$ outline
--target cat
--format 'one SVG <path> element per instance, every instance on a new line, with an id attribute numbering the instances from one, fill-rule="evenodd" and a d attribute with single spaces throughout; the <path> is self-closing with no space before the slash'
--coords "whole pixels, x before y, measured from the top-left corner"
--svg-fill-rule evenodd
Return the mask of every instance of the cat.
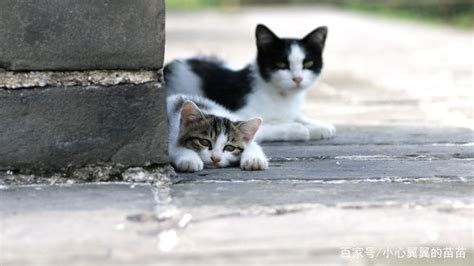
<path id="1" fill-rule="evenodd" d="M 178 171 L 187 172 L 195 172 L 207 168 L 218 168 L 239 165 L 244 170 L 265 170 L 268 166 L 268 161 L 260 146 L 253 139 L 263 121 L 259 118 L 255 118 L 245 121 L 240 121 L 224 107 L 210 100 L 199 96 L 179 95 L 174 95 L 167 98 L 167 112 L 169 124 L 169 154 L 171 162 Z"/>
<path id="2" fill-rule="evenodd" d="M 330 138 L 335 134 L 336 130 L 332 124 L 313 121 L 303 116 L 300 111 L 307 90 L 319 78 L 323 65 L 322 55 L 324 48 L 328 30 L 325 26 L 317 28 L 301 39 L 285 38 L 280 38 L 267 27 L 260 24 L 256 28 L 257 59 L 241 70 L 233 70 L 227 67 L 223 61 L 213 57 L 197 57 L 173 61 L 165 66 L 164 75 L 168 95 L 179 94 L 198 95 L 206 97 L 224 106 L 242 119 L 248 119 L 255 116 L 262 117 L 265 122 L 256 137 L 256 141 L 288 141 Z"/>

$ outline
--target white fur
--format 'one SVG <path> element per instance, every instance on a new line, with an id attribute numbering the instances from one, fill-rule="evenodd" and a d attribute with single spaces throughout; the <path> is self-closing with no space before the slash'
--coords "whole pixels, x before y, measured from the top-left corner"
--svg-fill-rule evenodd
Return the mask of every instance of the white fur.
<path id="1" fill-rule="evenodd" d="M 216 143 L 214 143 L 212 150 L 203 150 L 198 153 L 192 150 L 182 147 L 178 145 L 178 139 L 180 127 L 181 112 L 174 110 L 176 103 L 184 99 L 203 104 L 207 106 L 207 110 L 203 109 L 201 111 L 206 114 L 211 114 L 227 118 L 233 121 L 238 121 L 237 117 L 223 107 L 212 101 L 202 97 L 185 95 L 175 95 L 167 97 L 167 109 L 169 124 L 169 154 L 171 162 L 179 171 L 190 172 L 200 171 L 204 168 L 226 167 L 236 164 L 240 161 L 242 170 L 262 170 L 268 168 L 268 160 L 259 146 L 253 141 L 246 145 L 243 152 L 239 158 L 230 152 L 224 150 L 227 139 L 224 135 L 218 136 Z M 211 158 L 213 155 L 221 159 L 219 163 L 214 165 Z"/>
<path id="2" fill-rule="evenodd" d="M 304 69 L 303 73 L 304 77 L 302 84 L 306 87 L 296 88 L 289 86 L 285 88 L 281 89 L 283 83 L 279 83 L 273 79 L 268 82 L 264 80 L 257 74 L 254 82 L 255 90 L 247 97 L 247 105 L 235 113 L 243 119 L 248 119 L 255 116 L 261 116 L 264 122 L 255 140 L 259 142 L 272 141 L 303 141 L 330 138 L 337 132 L 332 124 L 313 121 L 305 117 L 301 113 L 301 108 L 304 102 L 307 87 L 313 83 L 318 77 L 311 72 Z M 291 64 L 295 64 L 296 60 L 302 57 L 296 51 L 290 62 L 290 70 L 279 70 L 287 72 L 287 83 L 293 82 L 290 74 L 292 70 Z M 257 65 L 253 64 L 254 72 L 258 73 Z M 311 83 L 307 85 L 304 80 Z M 281 73 L 279 77 L 284 77 Z"/>
<path id="3" fill-rule="evenodd" d="M 336 133 L 336 129 L 333 124 L 321 122 L 316 122 L 301 115 L 300 114 L 295 121 L 300 123 L 305 126 L 306 126 L 309 131 L 309 135 L 310 139 L 316 140 L 317 139 L 324 139 L 329 138 L 335 135 Z"/>
<path id="4" fill-rule="evenodd" d="M 246 170 L 258 170 L 267 169 L 268 167 L 268 161 L 260 146 L 257 143 L 253 142 L 249 144 L 248 144 L 242 154 L 241 163 L 240 165 L 241 169 Z"/>
<path id="5" fill-rule="evenodd" d="M 256 75 L 254 86 L 256 87 L 251 94 L 247 96 L 247 104 L 241 109 L 236 112 L 237 115 L 245 119 L 248 119 L 252 117 L 259 116 L 264 120 L 264 123 L 281 123 L 295 120 L 299 113 L 299 109 L 304 99 L 304 91 L 301 90 L 295 91 L 282 92 L 275 89 L 273 85 L 265 81 L 258 75 Z M 255 64 L 253 68 L 257 68 Z"/>
<path id="6" fill-rule="evenodd" d="M 175 60 L 171 66 L 172 68 L 171 75 L 167 76 L 170 84 L 173 84 L 173 89 L 167 89 L 167 95 L 180 94 L 195 95 L 198 91 L 198 95 L 202 95 L 201 89 L 201 80 L 198 75 L 197 75 L 192 71 L 190 66 L 185 61 L 181 60 Z"/>
<path id="7" fill-rule="evenodd" d="M 191 150 L 175 145 L 169 145 L 169 155 L 171 160 L 174 165 L 179 171 L 188 172 L 193 172 L 203 170 L 204 164 L 202 160 L 197 153 Z"/>
<path id="8" fill-rule="evenodd" d="M 259 142 L 268 141 L 306 141 L 310 139 L 310 132 L 307 127 L 300 123 L 290 122 L 285 123 L 271 124 L 263 124 L 259 130 L 256 137 L 255 136 L 255 141 Z"/>

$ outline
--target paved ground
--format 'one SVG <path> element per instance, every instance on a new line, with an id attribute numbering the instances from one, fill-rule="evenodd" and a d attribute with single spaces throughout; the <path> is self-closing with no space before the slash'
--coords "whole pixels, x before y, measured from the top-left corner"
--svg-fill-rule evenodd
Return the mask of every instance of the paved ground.
<path id="1" fill-rule="evenodd" d="M 313 7 L 302 9 L 255 9 L 226 14 L 207 12 L 201 14 L 167 13 L 168 40 L 167 59 L 198 51 L 217 53 L 240 65 L 253 56 L 252 30 L 256 22 L 266 22 L 279 33 L 298 36 L 321 24 L 329 25 L 330 33 L 323 81 L 310 93 L 305 112 L 316 118 L 338 124 L 338 136 L 331 140 L 306 143 L 269 143 L 263 148 L 271 159 L 270 169 L 263 172 L 244 172 L 237 169 L 206 170 L 198 174 L 181 174 L 173 180 L 161 180 L 154 185 L 129 183 L 50 186 L 2 186 L 0 190 L 0 265 L 224 265 L 304 264 L 309 265 L 471 265 L 473 260 L 474 156 L 472 122 L 472 32 L 368 17 L 334 10 Z M 418 255 L 428 247 L 430 255 L 449 255 L 449 248 L 453 248 L 453 259 L 405 258 L 416 247 Z M 376 258 L 345 258 L 346 251 L 355 256 L 359 247 L 365 252 L 374 249 Z M 455 258 L 464 254 L 467 258 Z"/>

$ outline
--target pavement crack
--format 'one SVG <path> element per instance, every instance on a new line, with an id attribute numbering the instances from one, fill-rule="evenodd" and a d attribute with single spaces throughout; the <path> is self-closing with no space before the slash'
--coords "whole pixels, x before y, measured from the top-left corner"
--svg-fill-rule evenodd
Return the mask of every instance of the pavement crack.
<path id="1" fill-rule="evenodd" d="M 296 183 L 329 184 L 347 184 L 372 183 L 376 182 L 399 183 L 409 184 L 412 183 L 420 183 L 463 182 L 465 183 L 470 182 L 474 182 L 474 176 L 451 176 L 435 175 L 437 176 L 425 177 L 409 177 L 397 176 L 381 177 L 359 178 L 335 178 L 313 179 L 286 178 L 276 179 L 235 179 L 209 178 L 203 179 L 192 177 L 182 178 L 179 184 L 194 183 L 259 183 L 263 184 L 268 183 L 277 183 L 292 184 Z"/>
<path id="2" fill-rule="evenodd" d="M 324 207 L 324 205 L 318 204 L 290 204 L 286 205 L 264 206 L 253 206 L 246 208 L 240 208 L 229 210 L 222 211 L 218 210 L 207 211 L 204 213 L 214 213 L 211 215 L 203 215 L 199 218 L 194 219 L 193 222 L 197 223 L 202 222 L 206 222 L 212 220 L 218 219 L 238 217 L 251 216 L 278 216 L 297 213 L 307 211 L 318 208 Z"/>
<path id="3" fill-rule="evenodd" d="M 418 154 L 396 155 L 352 155 L 330 156 L 324 156 L 326 155 L 318 156 L 292 157 L 271 157 L 269 162 L 275 163 L 296 162 L 311 161 L 334 160 L 359 161 L 425 161 L 448 160 L 453 160 L 474 161 L 474 154 L 470 153 L 464 154 L 456 153 L 443 155 L 445 154 L 436 155 Z"/>

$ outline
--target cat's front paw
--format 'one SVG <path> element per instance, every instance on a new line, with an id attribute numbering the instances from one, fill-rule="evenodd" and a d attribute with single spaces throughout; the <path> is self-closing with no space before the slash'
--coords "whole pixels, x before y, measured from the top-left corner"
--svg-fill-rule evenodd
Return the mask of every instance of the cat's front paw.
<path id="1" fill-rule="evenodd" d="M 247 170 L 251 171 L 256 170 L 264 170 L 268 168 L 268 162 L 267 158 L 263 157 L 251 157 L 249 158 L 243 158 L 241 161 L 241 169 L 243 170 Z"/>
<path id="2" fill-rule="evenodd" d="M 336 133 L 336 129 L 333 124 L 327 123 L 318 123 L 320 122 L 309 125 L 306 125 L 309 131 L 311 141 L 312 140 L 314 140 L 325 139 L 333 137 Z"/>
<path id="3" fill-rule="evenodd" d="M 285 139 L 287 141 L 305 141 L 310 140 L 311 136 L 309 128 L 304 125 L 300 123 L 289 123 L 290 127 L 288 129 L 286 133 L 287 135 Z"/>
<path id="4" fill-rule="evenodd" d="M 204 165 L 201 159 L 197 157 L 190 157 L 186 156 L 186 157 L 178 159 L 175 165 L 178 171 L 185 172 L 193 172 L 200 171 L 203 169 Z"/>

